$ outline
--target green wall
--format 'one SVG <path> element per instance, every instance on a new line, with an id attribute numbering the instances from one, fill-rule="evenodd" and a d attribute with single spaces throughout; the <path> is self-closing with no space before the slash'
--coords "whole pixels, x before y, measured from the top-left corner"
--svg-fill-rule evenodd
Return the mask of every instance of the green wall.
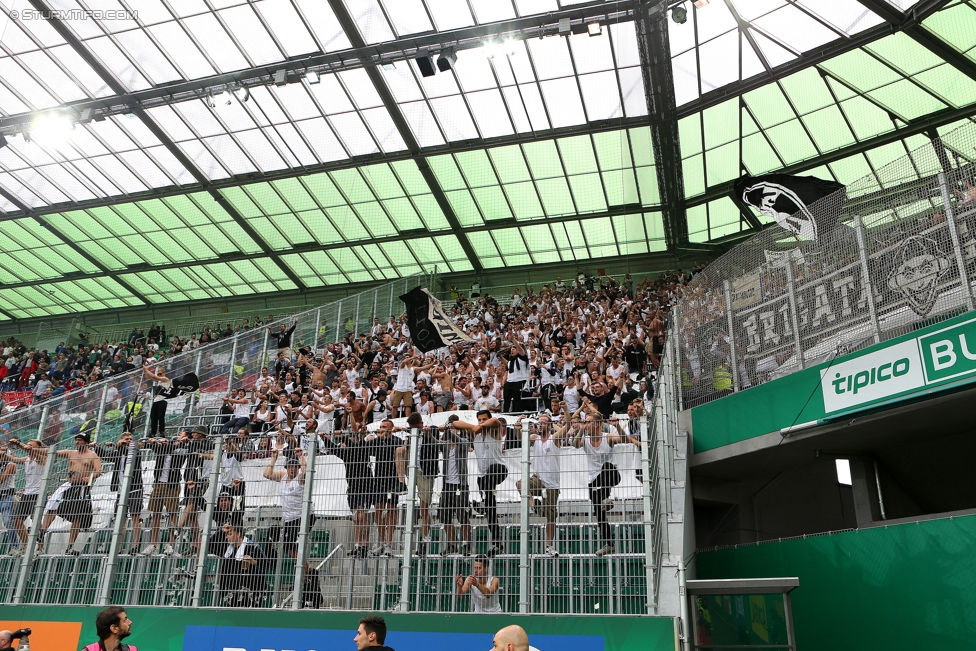
<path id="1" fill-rule="evenodd" d="M 839 416 L 844 410 L 828 413 L 825 408 L 821 372 L 830 368 L 827 389 L 836 369 L 845 366 L 846 362 L 868 356 L 901 343 L 911 341 L 953 326 L 967 325 L 973 328 L 973 312 L 967 313 L 866 348 L 855 353 L 835 359 L 693 408 L 691 412 L 695 454 L 781 430 L 795 425 Z M 909 397 L 914 400 L 926 399 L 936 392 L 960 389 L 962 385 L 976 381 L 976 376 L 971 368 L 961 379 L 931 379 L 926 383 L 857 405 L 856 410 L 867 410 L 873 404 L 878 408 L 885 408 L 887 400 Z M 966 360 L 960 352 L 957 356 L 960 362 Z"/>
<path id="2" fill-rule="evenodd" d="M 699 579 L 798 576 L 801 584 L 792 594 L 794 620 L 799 651 L 884 649 L 884 651 L 976 648 L 976 516 L 964 516 L 723 549 L 697 553 L 697 571 Z"/>
<path id="3" fill-rule="evenodd" d="M 583 616 L 453 615 L 340 612 L 332 611 L 284 611 L 258 610 L 148 608 L 130 607 L 126 611 L 133 624 L 133 635 L 125 641 L 136 645 L 142 651 L 182 651 L 184 626 L 211 626 L 324 629 L 346 630 L 350 632 L 348 649 L 353 649 L 352 637 L 361 617 L 367 614 L 380 614 L 385 618 L 390 631 L 460 633 L 484 634 L 484 645 L 478 651 L 491 648 L 493 634 L 502 627 L 515 623 L 524 627 L 529 635 L 547 635 L 603 636 L 605 651 L 671 651 L 675 649 L 674 624 L 672 618 Z M 33 621 L 83 622 L 79 648 L 96 640 L 94 620 L 100 609 L 92 607 L 24 606 L 0 606 L 0 621 L 16 622 Z M 35 646 L 36 651 L 49 651 Z"/>

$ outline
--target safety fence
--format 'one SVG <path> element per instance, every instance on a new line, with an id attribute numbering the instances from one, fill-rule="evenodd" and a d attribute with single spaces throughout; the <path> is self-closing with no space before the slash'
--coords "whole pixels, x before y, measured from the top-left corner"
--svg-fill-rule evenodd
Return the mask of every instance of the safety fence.
<path id="1" fill-rule="evenodd" d="M 14 475 L 0 499 L 6 537 L 0 537 L 0 603 L 363 609 L 450 612 L 485 611 L 614 614 L 654 614 L 662 559 L 667 553 L 668 482 L 672 476 L 655 414 L 604 420 L 595 415 L 506 417 L 480 426 L 474 412 L 457 412 L 461 420 L 450 424 L 443 413 L 425 417 L 420 428 L 397 418 L 393 432 L 376 418 L 368 432 L 354 432 L 334 410 L 318 409 L 280 429 L 267 426 L 240 433 L 234 414 L 217 412 L 236 388 L 254 388 L 280 351 L 268 329 L 241 334 L 164 361 L 169 379 L 195 372 L 201 390 L 161 401 L 149 391 L 153 379 L 140 368 L 75 393 L 42 402 L 8 416 L 5 448 Z M 367 332 L 373 319 L 400 313 L 398 296 L 428 278 L 411 278 L 298 315 L 289 348 L 322 351 L 350 332 Z M 87 433 L 91 444 L 73 436 Z"/>
<path id="2" fill-rule="evenodd" d="M 722 256 L 691 281 L 677 307 L 677 361 L 680 371 L 680 408 L 687 408 L 761 383 L 974 309 L 972 280 L 976 271 L 976 192 L 972 154 L 976 139 L 976 125 L 967 124 L 791 215 L 783 212 L 789 190 L 768 184 L 753 190 L 761 193 L 764 210 L 778 222 Z"/>
<path id="3" fill-rule="evenodd" d="M 39 471 L 36 493 L 25 492 L 13 506 L 13 531 L 19 531 L 0 560 L 0 601 L 8 603 L 79 604 L 117 603 L 139 605 L 402 610 L 442 612 L 504 612 L 634 614 L 652 613 L 667 509 L 658 488 L 661 458 L 648 417 L 605 421 L 589 416 L 567 422 L 510 418 L 473 433 L 474 412 L 462 412 L 462 425 L 439 418 L 420 428 L 402 430 L 383 425 L 364 435 L 338 429 L 325 434 L 207 435 L 182 433 L 167 442 L 133 440 L 127 436 L 89 448 L 100 458 L 102 476 L 89 486 L 84 469 L 56 446 L 12 450 L 11 456 Z"/>

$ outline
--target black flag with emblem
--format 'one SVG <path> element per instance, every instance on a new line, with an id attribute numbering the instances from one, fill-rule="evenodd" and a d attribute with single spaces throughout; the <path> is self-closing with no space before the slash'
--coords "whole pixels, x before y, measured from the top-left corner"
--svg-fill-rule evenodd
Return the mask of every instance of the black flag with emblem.
<path id="1" fill-rule="evenodd" d="M 796 235 L 808 240 L 817 241 L 835 228 L 847 194 L 839 191 L 845 188 L 843 184 L 814 177 L 783 174 L 768 174 L 760 176 L 744 176 L 737 180 L 733 187 L 733 199 L 741 206 L 754 208 L 773 219 L 783 227 Z M 815 212 L 809 209 L 810 205 L 830 195 L 836 195 L 832 199 L 818 206 Z"/>
<path id="2" fill-rule="evenodd" d="M 164 389 L 160 389 L 158 395 L 168 398 L 173 398 L 186 393 L 193 393 L 199 389 L 199 380 L 196 374 L 191 372 L 173 380 L 170 386 Z"/>
<path id="3" fill-rule="evenodd" d="M 457 327 L 444 311 L 440 302 L 425 288 L 419 286 L 398 297 L 405 303 L 408 326 L 413 344 L 422 352 L 426 352 L 447 346 L 474 341 Z"/>

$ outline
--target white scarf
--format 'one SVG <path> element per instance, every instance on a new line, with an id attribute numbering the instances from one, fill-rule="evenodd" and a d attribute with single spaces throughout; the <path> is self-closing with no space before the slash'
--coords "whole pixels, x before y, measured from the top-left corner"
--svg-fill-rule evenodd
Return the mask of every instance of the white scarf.
<path id="1" fill-rule="evenodd" d="M 234 557 L 236 561 L 243 562 L 245 554 L 245 548 L 251 542 L 245 538 L 237 549 L 236 554 L 233 551 L 233 544 L 228 544 L 224 554 L 224 558 L 229 558 Z"/>

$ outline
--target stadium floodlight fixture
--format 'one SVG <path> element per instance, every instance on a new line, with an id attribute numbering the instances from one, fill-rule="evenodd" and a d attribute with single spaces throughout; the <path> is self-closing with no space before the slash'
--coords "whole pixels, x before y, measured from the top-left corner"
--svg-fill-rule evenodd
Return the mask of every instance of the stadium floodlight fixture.
<path id="1" fill-rule="evenodd" d="M 489 59 L 502 56 L 511 56 L 516 54 L 515 41 L 508 39 L 485 41 L 482 48 L 483 54 Z"/>
<path id="2" fill-rule="evenodd" d="M 74 128 L 74 120 L 68 113 L 60 111 L 48 111 L 35 118 L 31 124 L 30 131 L 32 137 L 41 143 L 56 147 L 66 144 L 69 137 Z"/>
<path id="3" fill-rule="evenodd" d="M 431 77 L 435 75 L 438 69 L 434 62 L 431 53 L 427 53 L 421 56 L 420 56 L 415 59 L 422 76 L 425 77 Z"/>
<path id="4" fill-rule="evenodd" d="M 699 9 L 703 8 L 709 4 L 709 0 L 694 0 L 694 6 Z"/>
<path id="5" fill-rule="evenodd" d="M 384 70 L 388 71 L 392 71 L 396 69 L 396 66 L 394 61 L 388 61 L 383 63 L 382 62 L 381 66 Z"/>
<path id="6" fill-rule="evenodd" d="M 442 72 L 446 72 L 455 66 L 457 59 L 457 53 L 452 46 L 441 51 L 437 59 L 437 67 Z"/>
<path id="7" fill-rule="evenodd" d="M 602 27 L 600 21 L 594 21 L 587 24 L 587 31 L 590 36 L 599 36 L 602 32 Z"/>
<path id="8" fill-rule="evenodd" d="M 687 22 L 687 11 L 682 5 L 677 5 L 672 8 L 671 13 L 671 17 L 673 21 L 677 24 L 683 24 Z"/>
<path id="9" fill-rule="evenodd" d="M 287 78 L 287 69 L 280 69 L 275 71 L 273 76 L 274 82 L 276 86 L 283 86 L 288 83 Z"/>
<path id="10" fill-rule="evenodd" d="M 558 34 L 561 36 L 566 36 L 570 35 L 571 31 L 571 21 L 569 17 L 560 18 L 558 25 Z"/>
<path id="11" fill-rule="evenodd" d="M 310 85 L 312 85 L 320 83 L 320 76 L 318 72 L 314 70 L 308 70 L 305 74 L 305 81 Z"/>
<path id="12" fill-rule="evenodd" d="M 232 89 L 233 96 L 236 97 L 239 102 L 243 104 L 243 103 L 248 101 L 250 97 L 250 93 L 249 89 L 246 85 L 242 85 Z"/>

